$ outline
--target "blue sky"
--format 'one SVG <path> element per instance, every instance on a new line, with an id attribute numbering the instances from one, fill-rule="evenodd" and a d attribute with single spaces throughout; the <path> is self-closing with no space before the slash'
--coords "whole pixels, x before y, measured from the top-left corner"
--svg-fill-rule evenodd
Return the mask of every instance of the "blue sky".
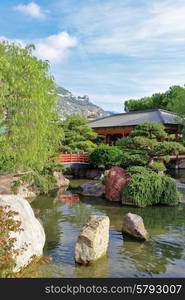
<path id="1" fill-rule="evenodd" d="M 34 1 L 0 0 L 0 40 L 5 39 L 12 41 L 19 41 L 23 46 L 27 43 L 35 43 L 36 47 L 35 55 L 40 58 L 51 60 L 51 72 L 54 76 L 58 84 L 70 90 L 74 95 L 89 95 L 91 100 L 105 109 L 119 112 L 123 112 L 123 102 L 128 99 L 151 95 L 156 92 L 166 91 L 170 86 L 178 84 L 184 86 L 185 80 L 185 0 L 179 0 L 77 0 L 38 0 Z"/>

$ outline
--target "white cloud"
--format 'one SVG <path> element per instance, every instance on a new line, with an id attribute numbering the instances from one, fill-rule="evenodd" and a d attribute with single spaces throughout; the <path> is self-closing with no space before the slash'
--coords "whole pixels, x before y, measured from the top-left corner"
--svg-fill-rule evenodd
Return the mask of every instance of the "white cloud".
<path id="1" fill-rule="evenodd" d="M 46 16 L 41 10 L 40 6 L 34 2 L 30 2 L 30 3 L 26 5 L 24 4 L 20 4 L 14 7 L 14 9 L 32 18 L 39 19 L 44 19 Z"/>
<path id="2" fill-rule="evenodd" d="M 68 54 L 68 49 L 77 45 L 77 40 L 75 37 L 71 36 L 66 32 L 60 32 L 60 33 L 43 38 L 29 41 L 29 43 L 33 43 L 35 46 L 34 55 L 39 58 L 44 60 L 48 60 L 52 63 L 60 63 Z M 0 41 L 6 40 L 11 43 L 14 43 L 21 46 L 21 47 L 25 47 L 27 43 L 25 41 L 17 39 L 9 39 L 3 36 L 0 36 Z"/>
<path id="3" fill-rule="evenodd" d="M 183 47 L 185 46 L 185 24 L 184 20 L 185 10 L 185 0 L 179 0 L 174 1 L 170 0 L 151 0 L 149 4 L 147 0 L 144 5 L 137 5 L 137 0 L 135 6 L 130 6 L 128 1 L 117 0 L 117 4 L 116 6 L 113 1 L 107 1 L 101 4 L 96 2 L 91 5 L 84 5 L 82 9 L 78 11 L 77 9 L 70 13 L 67 20 L 68 24 L 72 23 L 81 39 L 82 44 L 88 53 L 95 53 L 135 56 L 150 56 L 155 55 L 158 50 L 164 54 L 170 55 L 177 52 L 176 46 Z M 183 55 L 183 53 L 180 48 L 178 54 Z"/>
<path id="4" fill-rule="evenodd" d="M 37 40 L 35 43 L 36 48 L 35 53 L 36 56 L 42 59 L 47 60 L 48 60 L 53 63 L 59 62 L 64 59 L 68 52 L 68 49 L 77 45 L 77 40 L 75 37 L 71 36 L 66 32 L 61 32 L 57 34 L 49 36 L 45 38 Z"/>

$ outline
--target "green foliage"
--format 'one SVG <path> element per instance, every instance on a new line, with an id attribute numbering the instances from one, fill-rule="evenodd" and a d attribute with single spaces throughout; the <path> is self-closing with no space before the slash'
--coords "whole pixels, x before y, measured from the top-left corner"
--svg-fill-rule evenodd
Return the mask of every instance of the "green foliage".
<path id="1" fill-rule="evenodd" d="M 150 97 L 148 97 L 142 98 L 138 100 L 132 99 L 125 101 L 124 106 L 125 111 L 129 112 L 131 111 L 135 111 L 151 109 L 162 109 L 166 110 L 171 111 L 177 114 L 177 118 L 178 122 L 182 125 L 181 130 L 183 137 L 185 137 L 185 88 L 180 86 L 172 86 L 164 93 L 158 93 L 154 94 Z"/>
<path id="2" fill-rule="evenodd" d="M 185 149 L 181 144 L 170 141 L 162 141 L 161 139 L 168 138 L 168 135 L 164 131 L 164 126 L 160 124 L 152 122 L 144 123 L 137 126 L 135 131 L 129 136 L 128 141 L 126 137 L 121 139 L 116 144 L 123 148 L 122 165 L 127 168 L 127 172 L 131 179 L 122 192 L 123 201 L 124 199 L 132 201 L 136 206 L 143 207 L 155 204 L 164 204 L 173 205 L 179 202 L 179 194 L 177 190 L 175 181 L 171 178 L 162 174 L 166 169 L 164 165 L 164 162 L 169 160 L 169 155 L 178 154 L 185 151 Z"/>
<path id="3" fill-rule="evenodd" d="M 118 147 L 112 147 L 107 145 L 103 145 L 98 147 L 91 153 L 90 158 L 90 162 L 95 166 L 101 168 L 108 168 L 114 166 L 118 166 L 121 164 L 122 158 L 122 150 Z"/>
<path id="4" fill-rule="evenodd" d="M 147 122 L 136 126 L 136 129 L 130 134 L 128 138 L 122 138 L 117 141 L 117 146 L 122 147 L 123 152 L 122 157 L 122 166 L 125 167 L 131 166 L 133 165 L 146 166 L 157 172 L 161 172 L 166 170 L 164 163 L 165 162 L 169 161 L 169 155 L 177 155 L 181 153 L 185 152 L 185 148 L 182 144 L 172 141 L 167 140 L 163 141 L 164 138 L 168 140 L 168 135 L 164 130 L 164 126 L 161 124 L 153 122 Z"/>
<path id="5" fill-rule="evenodd" d="M 159 93 L 155 93 L 157 94 L 154 94 L 150 97 L 145 97 L 137 100 L 133 99 L 131 99 L 127 101 L 125 101 L 124 106 L 125 111 L 127 112 L 144 110 L 155 109 L 167 109 L 167 106 L 168 100 L 165 94 Z"/>
<path id="6" fill-rule="evenodd" d="M 155 161 L 151 164 L 150 168 L 154 171 L 158 173 L 158 172 L 162 172 L 166 171 L 166 167 L 165 167 L 164 163 Z"/>
<path id="7" fill-rule="evenodd" d="M 96 138 L 97 134 L 88 126 L 87 121 L 87 120 L 81 117 L 76 115 L 71 115 L 73 116 L 68 116 L 65 121 L 63 121 L 61 125 L 62 125 L 64 132 L 65 136 L 61 150 L 63 152 L 73 153 L 84 152 L 90 152 L 94 149 L 96 148 L 96 144 L 94 142 Z"/>
<path id="8" fill-rule="evenodd" d="M 30 183 L 34 184 L 38 187 L 41 194 L 47 194 L 48 192 L 53 190 L 57 188 L 55 176 L 54 178 L 53 173 L 55 171 L 63 171 L 63 166 L 59 163 L 56 162 L 52 160 L 50 160 L 47 165 L 42 169 L 43 170 L 38 172 L 36 171 L 32 173 L 26 174 L 21 176 L 21 181 L 24 183 Z"/>
<path id="9" fill-rule="evenodd" d="M 15 219 L 14 219 L 18 214 L 17 212 L 11 211 L 9 206 L 0 206 L 0 278 L 9 277 L 13 276 L 12 275 L 13 268 L 15 267 L 15 260 L 16 256 L 23 252 L 26 247 L 26 245 L 21 249 L 15 249 L 14 246 L 16 239 L 12 237 L 11 236 L 11 232 L 20 232 L 24 229 L 21 228 L 21 222 Z"/>
<path id="10" fill-rule="evenodd" d="M 162 138 L 167 138 L 168 135 L 167 134 L 164 130 L 165 128 L 163 124 L 155 122 L 144 122 L 144 123 L 137 125 L 136 130 L 133 131 L 130 135 L 131 137 L 142 136 L 151 139 L 155 139 L 159 140 Z"/>
<path id="11" fill-rule="evenodd" d="M 69 151 L 73 153 L 86 152 L 92 152 L 96 147 L 95 143 L 91 142 L 93 141 L 88 140 L 86 141 L 71 142 L 69 145 L 69 149 L 73 151 Z"/>
<path id="12" fill-rule="evenodd" d="M 169 110 L 178 113 L 182 114 L 182 106 L 185 114 L 184 100 L 185 102 L 185 88 L 180 86 L 173 86 L 169 88 L 169 90 L 164 93 L 158 93 L 154 94 L 150 97 L 145 97 L 137 100 L 133 99 L 131 99 L 127 101 L 126 100 L 124 104 L 125 108 L 125 111 L 129 112 L 130 111 L 135 111 L 151 109 L 160 109 Z"/>
<path id="13" fill-rule="evenodd" d="M 130 177 L 132 177 L 132 175 L 137 174 L 144 174 L 146 175 L 150 172 L 152 172 L 151 169 L 145 168 L 147 167 L 139 166 L 132 166 L 128 168 L 127 167 L 127 172 Z"/>
<path id="14" fill-rule="evenodd" d="M 167 155 L 177 155 L 181 153 L 185 152 L 185 149 L 183 145 L 179 143 L 175 142 L 171 142 L 166 141 L 159 143 L 158 143 L 155 148 L 154 151 L 157 156 L 160 155 L 160 156 Z"/>
<path id="15" fill-rule="evenodd" d="M 123 199 L 130 199 L 135 206 L 141 207 L 145 207 L 150 205 L 159 204 L 163 204 L 174 205 L 178 203 L 179 199 L 179 194 L 177 190 L 175 180 L 167 176 L 162 174 L 158 174 L 152 171 L 142 167 L 139 169 L 135 169 L 139 167 L 134 167 L 129 169 L 129 175 L 131 175 L 131 179 L 124 189 L 123 188 L 122 195 Z"/>
<path id="16" fill-rule="evenodd" d="M 176 86 L 172 86 L 166 93 L 169 100 L 168 99 L 168 103 L 167 107 L 169 111 L 170 110 L 177 113 L 177 114 L 181 116 L 185 116 L 185 89 L 184 87 Z"/>
<path id="17" fill-rule="evenodd" d="M 177 204 L 180 200 L 182 196 L 182 194 L 181 193 L 177 191 L 176 183 L 175 180 L 168 176 L 164 175 L 162 175 L 162 180 L 163 192 L 161 196 L 161 203 L 164 204 L 172 205 Z"/>
<path id="18" fill-rule="evenodd" d="M 147 164 L 149 160 L 149 156 L 143 150 L 143 152 L 135 150 L 128 151 L 124 150 L 122 154 L 121 164 L 120 165 L 125 168 L 129 167 L 130 166 L 143 166 L 147 165 Z"/>
<path id="19" fill-rule="evenodd" d="M 17 194 L 18 190 L 21 185 L 21 181 L 19 180 L 18 180 L 14 182 L 13 183 L 11 186 L 11 191 L 15 194 Z"/>
<path id="20" fill-rule="evenodd" d="M 0 138 L 0 168 L 5 171 L 24 171 L 31 170 L 37 172 L 42 171 L 47 164 L 49 156 L 53 156 L 60 145 L 62 137 L 62 131 L 58 123 L 57 98 L 56 90 L 53 78 L 49 75 L 49 64 L 45 61 L 39 60 L 32 55 L 33 46 L 29 46 L 22 48 L 14 44 L 10 44 L 4 42 L 0 44 L 0 125 L 1 129 Z"/>

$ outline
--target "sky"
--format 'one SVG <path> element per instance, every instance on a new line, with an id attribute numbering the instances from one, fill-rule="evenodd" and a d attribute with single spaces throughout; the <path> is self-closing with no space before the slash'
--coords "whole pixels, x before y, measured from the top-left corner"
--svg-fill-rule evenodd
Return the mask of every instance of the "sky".
<path id="1" fill-rule="evenodd" d="M 88 95 L 91 101 L 106 110 L 124 112 L 124 100 L 135 99 L 146 96 L 150 96 L 154 93 L 166 91 L 171 85 L 179 85 L 184 86 L 185 80 L 185 0 L 62 0 L 37 0 L 33 1 L 15 0 L 0 0 L 0 40 L 6 39 L 12 42 L 17 42 L 23 46 L 29 43 L 34 43 L 36 47 L 34 54 L 39 58 L 50 61 L 50 70 L 54 77 L 57 84 L 69 90 L 75 95 Z"/>

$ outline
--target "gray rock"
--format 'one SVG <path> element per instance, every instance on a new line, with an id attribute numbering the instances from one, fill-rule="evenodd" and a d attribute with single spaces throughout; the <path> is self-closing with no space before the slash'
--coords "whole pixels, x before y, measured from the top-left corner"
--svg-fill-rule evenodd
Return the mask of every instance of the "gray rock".
<path id="1" fill-rule="evenodd" d="M 78 263 L 83 264 L 87 264 L 96 260 L 105 255 L 108 247 L 109 237 L 109 227 L 110 223 L 109 218 L 108 216 L 100 216 L 94 215 L 89 218 L 89 219 L 83 228 L 77 240 L 76 246 L 75 249 L 75 261 Z"/>
<path id="2" fill-rule="evenodd" d="M 123 221 L 123 226 L 122 230 L 124 234 L 125 233 L 133 237 L 143 241 L 148 240 L 149 236 L 148 232 L 146 231 L 142 217 L 136 214 L 129 213 L 125 215 L 124 214 Z"/>
<path id="3" fill-rule="evenodd" d="M 28 200 L 28 198 L 30 203 L 31 201 L 29 200 L 34 200 L 34 198 L 36 198 L 39 193 L 40 193 L 39 188 L 33 185 L 33 186 L 28 185 L 30 184 L 26 184 L 22 183 L 18 188 L 16 193 L 17 195 L 22 197 Z"/>
<path id="4" fill-rule="evenodd" d="M 87 183 L 81 184 L 79 187 L 79 191 L 78 191 L 81 195 L 85 196 L 89 196 L 100 197 L 105 193 L 105 186 L 103 184 L 96 182 L 89 182 Z"/>
<path id="5" fill-rule="evenodd" d="M 98 106 L 92 103 L 87 95 L 83 96 L 75 96 L 69 91 L 61 87 L 58 87 L 58 105 L 60 112 L 61 118 L 64 119 L 68 115 L 72 115 L 76 114 L 89 119 L 89 120 L 106 116 L 111 115 Z"/>
<path id="6" fill-rule="evenodd" d="M 34 256 L 39 257 L 43 255 L 43 249 L 45 242 L 45 233 L 43 228 L 40 222 L 36 219 L 33 211 L 29 203 L 23 197 L 16 195 L 0 195 L 0 206 L 10 206 L 10 210 L 18 212 L 18 215 L 13 217 L 16 220 L 21 221 L 21 228 L 24 230 L 20 232 L 11 232 L 10 235 L 11 238 L 16 238 L 16 241 L 14 245 L 14 249 L 19 249 L 25 248 L 16 258 L 16 265 L 13 271 L 18 272 L 29 264 Z"/>
<path id="7" fill-rule="evenodd" d="M 39 193 L 39 191 L 38 186 L 37 188 L 35 184 L 28 184 L 23 182 L 20 177 L 20 174 L 11 174 L 4 176 L 0 176 L 0 194 L 6 194 L 8 195 L 13 194 L 20 195 L 20 196 L 25 198 L 29 198 L 29 200 L 30 202 L 30 199 L 34 199 Z M 19 182 L 19 184 L 16 189 L 16 190 L 13 189 L 15 183 Z"/>

